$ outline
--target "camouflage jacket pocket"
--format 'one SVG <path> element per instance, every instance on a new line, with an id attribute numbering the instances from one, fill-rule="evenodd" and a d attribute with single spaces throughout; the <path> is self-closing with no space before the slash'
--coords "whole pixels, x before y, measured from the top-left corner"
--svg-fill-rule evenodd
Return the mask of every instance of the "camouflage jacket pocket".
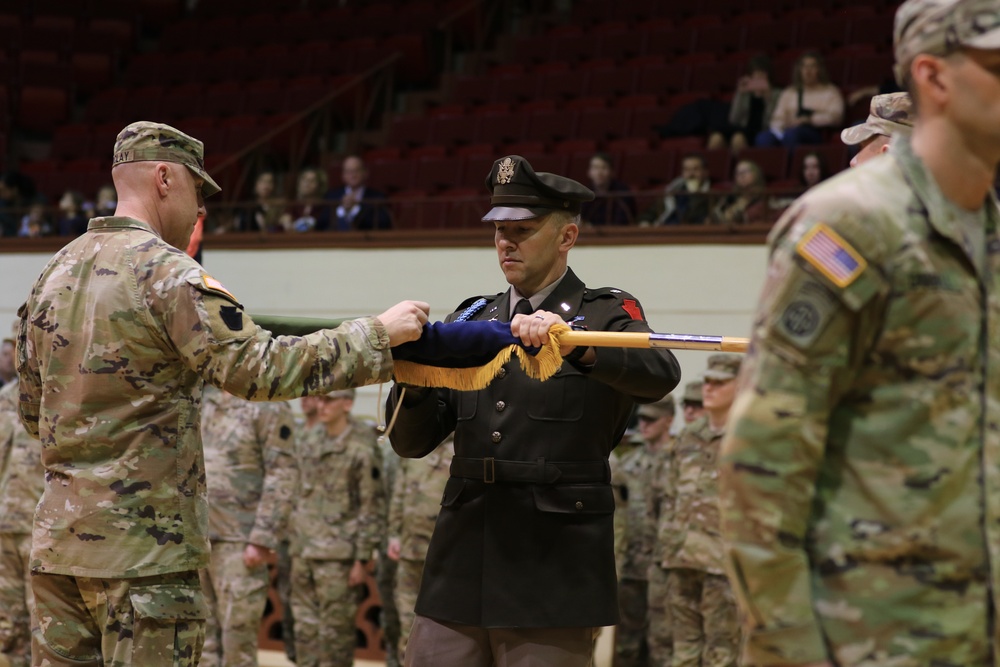
<path id="1" fill-rule="evenodd" d="M 197 587 L 165 584 L 167 585 L 151 585 L 134 587 L 128 592 L 136 618 L 147 618 L 165 621 L 176 620 L 203 620 L 207 618 L 207 606 L 201 589 Z"/>

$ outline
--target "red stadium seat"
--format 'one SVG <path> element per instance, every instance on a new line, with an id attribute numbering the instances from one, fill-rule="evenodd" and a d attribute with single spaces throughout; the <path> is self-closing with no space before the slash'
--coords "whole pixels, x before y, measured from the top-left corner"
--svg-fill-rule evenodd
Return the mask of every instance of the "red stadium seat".
<path id="1" fill-rule="evenodd" d="M 90 156 L 93 142 L 92 125 L 84 123 L 66 124 L 57 128 L 54 133 L 50 153 L 53 159 L 66 160 Z"/>
<path id="2" fill-rule="evenodd" d="M 706 26 L 698 28 L 695 33 L 692 48 L 697 51 L 708 51 L 720 54 L 741 50 L 743 42 L 743 24 L 737 20 L 720 25 Z"/>
<path id="3" fill-rule="evenodd" d="M 626 66 L 613 68 L 594 70 L 589 73 L 589 82 L 587 94 L 612 98 L 628 95 L 634 92 L 637 69 Z"/>
<path id="4" fill-rule="evenodd" d="M 574 69 L 564 71 L 547 73 L 538 75 L 535 96 L 542 98 L 565 99 L 578 97 L 584 95 L 587 89 L 588 72 Z"/>
<path id="5" fill-rule="evenodd" d="M 524 135 L 525 139 L 551 142 L 571 138 L 576 135 L 576 123 L 579 112 L 553 111 L 540 111 L 531 115 L 528 120 L 528 128 Z"/>
<path id="6" fill-rule="evenodd" d="M 623 155 L 619 172 L 622 181 L 641 190 L 665 183 L 672 179 L 676 151 L 659 149 L 652 151 L 627 151 Z"/>
<path id="7" fill-rule="evenodd" d="M 767 182 L 779 181 L 786 179 L 788 160 L 788 150 L 783 147 L 748 147 L 738 154 L 732 166 L 735 167 L 735 161 L 744 160 L 749 160 L 757 164 L 763 172 Z M 730 180 L 728 173 L 726 180 Z"/>
<path id="8" fill-rule="evenodd" d="M 429 141 L 430 123 L 423 115 L 394 116 L 389 128 L 387 143 L 391 145 L 406 146 L 424 145 Z"/>
<path id="9" fill-rule="evenodd" d="M 20 92 L 16 122 L 21 128 L 41 132 L 50 132 L 58 125 L 69 119 L 69 97 L 65 89 L 40 86 L 23 86 Z"/>
<path id="10" fill-rule="evenodd" d="M 685 65 L 672 64 L 645 68 L 639 73 L 635 92 L 639 93 L 660 95 L 677 93 L 688 90 L 689 80 L 689 68 Z"/>
<path id="11" fill-rule="evenodd" d="M 614 139 L 619 139 L 627 136 L 632 113 L 630 108 L 615 108 L 611 109 L 594 109 L 581 111 L 577 133 L 581 138 L 591 138 L 599 140 Z"/>
<path id="12" fill-rule="evenodd" d="M 381 159 L 372 161 L 367 164 L 369 175 L 369 182 L 391 193 L 399 191 L 410 187 L 413 165 L 409 160 L 394 160 Z"/>
<path id="13" fill-rule="evenodd" d="M 244 113 L 244 84 L 237 82 L 228 82 L 209 86 L 204 94 L 202 108 L 203 114 L 219 117 L 225 117 L 239 115 Z"/>
<path id="14" fill-rule="evenodd" d="M 103 53 L 74 52 L 71 56 L 71 65 L 74 82 L 81 93 L 88 94 L 107 88 L 112 80 L 112 61 L 110 55 Z"/>
<path id="15" fill-rule="evenodd" d="M 493 115 L 481 115 L 477 117 L 477 126 L 475 138 L 476 142 L 496 144 L 508 143 L 524 139 L 528 121 L 528 115 L 519 110 L 518 113 L 504 113 Z"/>
<path id="16" fill-rule="evenodd" d="M 464 158 L 458 157 L 427 157 L 416 160 L 413 166 L 414 170 L 411 182 L 411 186 L 429 191 L 436 191 L 454 187 L 462 182 L 462 171 Z"/>
<path id="17" fill-rule="evenodd" d="M 433 119 L 430 132 L 430 140 L 436 143 L 447 145 L 470 144 L 476 139 L 477 117 L 464 114 L 461 115 L 444 116 Z"/>

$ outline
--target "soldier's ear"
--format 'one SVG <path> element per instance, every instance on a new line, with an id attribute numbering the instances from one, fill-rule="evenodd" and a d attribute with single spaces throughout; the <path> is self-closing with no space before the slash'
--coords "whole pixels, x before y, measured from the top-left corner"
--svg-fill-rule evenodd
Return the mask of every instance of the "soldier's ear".
<path id="1" fill-rule="evenodd" d="M 560 239 L 559 246 L 560 250 L 567 251 L 574 246 L 579 234 L 579 225 L 574 222 L 571 222 L 564 225 L 560 232 Z"/>
<path id="2" fill-rule="evenodd" d="M 170 167 L 167 163 L 157 163 L 152 170 L 155 186 L 160 197 L 166 197 L 173 183 L 173 179 Z"/>

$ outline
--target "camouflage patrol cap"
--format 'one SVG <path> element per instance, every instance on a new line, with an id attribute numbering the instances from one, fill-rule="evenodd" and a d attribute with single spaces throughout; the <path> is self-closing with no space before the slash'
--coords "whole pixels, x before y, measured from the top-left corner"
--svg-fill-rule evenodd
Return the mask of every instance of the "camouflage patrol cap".
<path id="1" fill-rule="evenodd" d="M 913 109 L 910 94 L 903 92 L 873 96 L 870 106 L 870 114 L 864 123 L 841 130 L 841 140 L 847 145 L 859 145 L 874 136 L 879 135 L 890 137 L 899 134 L 906 136 L 912 133 L 913 123 Z"/>
<path id="2" fill-rule="evenodd" d="M 703 382 L 699 380 L 688 382 L 685 386 L 682 398 L 682 403 L 692 403 L 703 404 Z"/>
<path id="3" fill-rule="evenodd" d="M 903 85 L 913 59 L 921 53 L 939 56 L 947 55 L 962 46 L 981 49 L 1000 49 L 1000 4 L 995 0 L 907 0 L 897 9 L 894 26 L 895 72 L 897 81 Z"/>
<path id="4" fill-rule="evenodd" d="M 705 379 L 721 381 L 732 380 L 738 375 L 742 361 L 742 355 L 727 353 L 711 355 L 708 360 L 708 368 L 703 375 Z"/>
<path id="5" fill-rule="evenodd" d="M 669 394 L 660 400 L 653 403 L 641 405 L 637 410 L 638 417 L 647 417 L 655 420 L 667 416 L 674 416 L 676 412 L 676 408 L 672 394 Z"/>
<path id="6" fill-rule="evenodd" d="M 553 174 L 534 171 L 528 161 L 516 154 L 496 160 L 486 182 L 486 186 L 492 194 L 491 201 L 493 208 L 483 217 L 483 221 L 514 221 L 535 219 L 557 210 L 578 214 L 583 202 L 594 200 L 595 195 L 591 190 L 574 180 Z"/>
<path id="7" fill-rule="evenodd" d="M 353 389 L 349 389 L 335 390 L 324 394 L 325 397 L 333 399 L 344 398 L 354 399 L 356 395 L 356 390 L 352 388 Z"/>
<path id="8" fill-rule="evenodd" d="M 205 181 L 201 191 L 205 198 L 221 191 L 220 187 L 208 174 L 204 166 L 204 146 L 202 142 L 168 125 L 147 121 L 140 121 L 128 125 L 118 134 L 114 148 L 113 167 L 124 163 L 146 161 L 169 162 L 182 164 Z"/>

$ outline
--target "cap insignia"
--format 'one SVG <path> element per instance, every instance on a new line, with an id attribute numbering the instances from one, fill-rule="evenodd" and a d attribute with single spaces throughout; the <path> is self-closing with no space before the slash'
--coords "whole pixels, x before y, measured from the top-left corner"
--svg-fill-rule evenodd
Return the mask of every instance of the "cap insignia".
<path id="1" fill-rule="evenodd" d="M 497 180 L 498 184 L 502 185 L 510 183 L 513 177 L 514 171 L 514 164 L 511 158 L 507 156 L 499 165 Z"/>

